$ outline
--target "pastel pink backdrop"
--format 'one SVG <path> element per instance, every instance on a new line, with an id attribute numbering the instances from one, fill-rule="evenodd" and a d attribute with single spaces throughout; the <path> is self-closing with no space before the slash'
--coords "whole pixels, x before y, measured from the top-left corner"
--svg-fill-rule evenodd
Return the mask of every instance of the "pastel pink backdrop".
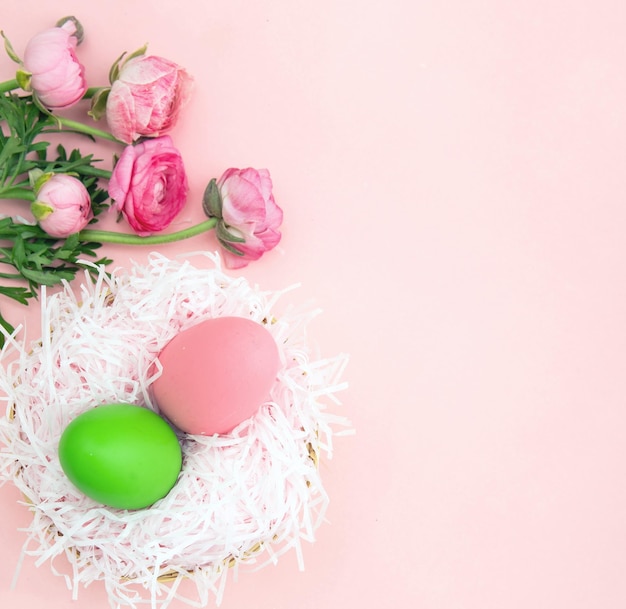
<path id="1" fill-rule="evenodd" d="M 626 5 L 621 0 L 504 2 L 493 0 L 331 2 L 212 0 L 79 2 L 2 0 L 0 25 L 20 53 L 31 34 L 67 14 L 76 14 L 86 27 L 86 41 L 79 51 L 93 82 L 105 82 L 109 64 L 122 52 L 149 42 L 150 51 L 182 63 L 197 79 L 194 97 L 173 135 L 186 160 L 191 184 L 191 200 L 179 220 L 180 227 L 200 218 L 199 199 L 207 182 L 230 166 L 268 167 L 274 176 L 276 197 L 286 213 L 281 247 L 240 273 L 267 290 L 302 283 L 289 297 L 297 304 L 311 302 L 325 310 L 310 329 L 323 354 L 351 353 L 342 410 L 353 420 L 357 435 L 337 440 L 334 458 L 321 466 L 332 504 L 315 543 L 304 547 L 305 572 L 289 554 L 277 564 L 228 584 L 222 608 L 295 608 L 396 607 L 488 609 L 623 608 L 626 604 L 626 410 L 625 156 L 626 146 Z M 15 587 L 10 587 L 29 515 L 10 484 L 0 489 L 0 599 L 2 607 L 29 609 L 106 608 L 106 596 L 101 585 L 90 586 L 73 602 L 63 580 L 26 558 Z M 216 248 L 212 236 L 160 249 L 165 254 Z M 28 332 L 37 336 L 37 307 L 10 309 L 13 322 L 28 321 Z M 108 248 L 119 264 L 145 260 L 148 250 Z M 0 57 L 3 78 L 11 78 L 12 63 Z"/>

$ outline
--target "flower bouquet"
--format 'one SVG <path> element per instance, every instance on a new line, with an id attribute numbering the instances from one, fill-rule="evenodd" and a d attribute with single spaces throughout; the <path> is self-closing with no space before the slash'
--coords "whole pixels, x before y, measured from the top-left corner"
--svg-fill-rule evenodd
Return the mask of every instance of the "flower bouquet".
<path id="1" fill-rule="evenodd" d="M 77 57 L 77 47 L 83 39 L 83 28 L 74 17 L 68 17 L 30 39 L 21 59 L 3 32 L 6 52 L 19 65 L 15 78 L 0 84 L 0 117 L 5 127 L 0 134 L 0 198 L 29 200 L 32 219 L 0 217 L 0 237 L 12 245 L 0 251 L 0 265 L 13 267 L 14 272 L 0 274 L 0 279 L 25 279 L 29 287 L 0 286 L 0 293 L 23 303 L 36 296 L 39 285 L 54 285 L 73 278 L 82 267 L 83 258 L 94 258 L 102 243 L 113 243 L 152 246 L 188 238 L 215 229 L 227 268 L 241 268 L 278 245 L 283 214 L 273 197 L 271 176 L 267 170 L 228 168 L 220 178 L 209 180 L 202 204 L 208 220 L 178 232 L 164 233 L 187 201 L 188 183 L 182 156 L 169 135 L 191 95 L 192 79 L 183 68 L 164 58 L 148 55 L 146 46 L 117 58 L 110 71 L 109 87 L 87 87 L 84 68 Z M 120 152 L 111 169 L 100 166 L 93 156 L 74 150 L 69 154 L 61 144 L 51 156 L 48 136 L 59 133 L 78 133 L 120 144 Z M 104 231 L 93 228 L 105 210 L 116 211 L 127 223 L 133 233 Z M 89 103 L 88 117 L 93 117 L 89 124 L 64 117 L 62 112 L 85 101 Z M 105 118 L 110 130 L 98 129 L 93 122 Z M 0 324 L 10 331 L 9 323 L 0 316 Z M 97 264 L 107 264 L 111 261 L 100 257 Z"/>
<path id="2" fill-rule="evenodd" d="M 241 268 L 278 244 L 283 214 L 273 197 L 270 173 L 263 169 L 227 169 L 219 179 L 209 179 L 201 204 L 208 219 L 177 233 L 166 231 L 187 200 L 188 188 L 182 155 L 170 135 L 190 94 L 192 79 L 183 68 L 168 60 L 147 55 L 145 47 L 114 61 L 108 87 L 88 87 L 76 52 L 84 31 L 73 16 L 31 38 L 21 59 L 5 36 L 6 51 L 19 66 L 14 79 L 0 85 L 0 198 L 26 200 L 31 217 L 0 218 L 0 264 L 13 269 L 0 277 L 10 281 L 0 293 L 21 302 L 40 296 L 42 338 L 29 346 L 19 341 L 19 331 L 1 317 L 0 386 L 7 412 L 0 420 L 0 480 L 15 483 L 33 514 L 23 552 L 40 564 L 53 562 L 76 598 L 81 585 L 102 581 L 114 608 L 145 602 L 165 606 L 174 599 L 205 605 L 211 595 L 220 602 L 229 572 L 275 563 L 281 554 L 293 549 L 303 566 L 302 541 L 312 541 L 329 503 L 317 468 L 320 456 L 332 457 L 333 436 L 351 431 L 348 420 L 330 411 L 345 384 L 341 379 L 348 357 L 320 358 L 308 341 L 306 327 L 317 311 L 279 310 L 283 292 L 265 293 L 242 278 L 231 278 L 222 268 Z M 112 260 L 95 254 L 104 242 L 153 246 L 198 235 L 214 229 L 220 251 L 199 254 L 211 268 L 197 268 L 186 258 L 171 260 L 153 251 L 146 266 L 109 270 Z M 48 135 L 69 132 L 104 139 L 121 147 L 112 167 L 104 169 L 92 155 L 58 146 L 52 155 Z M 66 108 L 88 104 L 87 118 L 106 121 L 109 131 L 62 116 Z M 106 210 L 113 210 L 130 230 L 109 232 L 95 227 Z M 196 599 L 182 595 L 182 581 L 193 581 Z M 58 567 L 57 557 L 65 557 L 70 571 Z M 50 295 L 47 286 L 61 286 Z"/>

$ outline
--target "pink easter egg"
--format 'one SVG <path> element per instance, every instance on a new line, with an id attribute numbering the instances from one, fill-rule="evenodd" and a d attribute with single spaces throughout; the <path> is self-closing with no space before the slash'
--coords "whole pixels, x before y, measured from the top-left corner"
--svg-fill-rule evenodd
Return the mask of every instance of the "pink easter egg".
<path id="1" fill-rule="evenodd" d="M 204 321 L 176 335 L 164 348 L 158 356 L 163 368 L 162 374 L 153 384 L 153 396 L 160 412 L 182 431 L 192 434 L 210 435 L 228 433 L 240 423 L 254 415 L 262 404 L 270 398 L 270 392 L 279 368 L 279 355 L 277 346 L 272 336 L 264 326 L 249 319 L 238 317 L 219 317 Z"/>

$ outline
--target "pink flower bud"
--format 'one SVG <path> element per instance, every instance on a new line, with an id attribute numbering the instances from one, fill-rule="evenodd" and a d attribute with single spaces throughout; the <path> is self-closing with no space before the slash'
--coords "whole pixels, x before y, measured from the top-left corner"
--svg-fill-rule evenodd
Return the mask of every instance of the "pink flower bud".
<path id="1" fill-rule="evenodd" d="M 36 200 L 31 207 L 32 212 L 42 229 L 53 237 L 64 238 L 83 229 L 93 217 L 89 193 L 81 181 L 74 177 L 63 174 L 53 174 L 36 190 Z"/>
<path id="2" fill-rule="evenodd" d="M 126 147 L 114 168 L 109 184 L 109 195 L 113 199 L 115 209 L 121 212 L 136 233 L 145 236 L 162 230 L 169 225 L 185 204 L 188 190 L 188 185 L 182 158 L 169 136 L 163 136 L 158 138 L 144 140 L 140 143 Z"/>
<path id="3" fill-rule="evenodd" d="M 283 217 L 282 209 L 275 203 L 272 191 L 272 182 L 268 170 L 264 169 L 257 170 L 252 168 L 242 169 L 229 168 L 216 183 L 221 199 L 221 219 L 217 227 L 217 236 L 222 246 L 225 263 L 228 268 L 240 268 L 246 266 L 249 261 L 257 260 L 266 252 L 272 249 L 279 243 L 281 236 L 279 230 Z"/>
<path id="4" fill-rule="evenodd" d="M 61 26 L 47 29 L 34 36 L 27 44 L 24 54 L 24 68 L 31 76 L 30 87 L 43 105 L 53 111 L 70 107 L 79 101 L 83 96 L 87 88 L 84 73 L 84 68 L 77 58 L 76 53 L 77 40 L 76 35 L 77 29 L 74 21 L 68 20 Z"/>
<path id="5" fill-rule="evenodd" d="M 153 137 L 161 135 L 169 131 L 176 124 L 181 109 L 189 99 L 193 80 L 184 69 L 169 60 L 154 56 L 141 55 L 130 59 L 123 64 L 116 79 L 112 84 L 106 103 L 106 116 L 109 127 L 114 136 L 124 142 L 130 143 L 142 136 Z"/>

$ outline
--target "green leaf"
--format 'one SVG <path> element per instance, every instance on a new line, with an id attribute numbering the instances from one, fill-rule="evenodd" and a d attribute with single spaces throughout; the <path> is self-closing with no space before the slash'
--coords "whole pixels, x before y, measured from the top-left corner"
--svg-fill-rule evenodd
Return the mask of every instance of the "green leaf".
<path id="1" fill-rule="evenodd" d="M 30 146 L 29 150 L 35 152 L 46 151 L 49 145 L 49 142 L 45 142 L 41 141 L 43 142 L 38 142 L 34 143 Z"/>
<path id="2" fill-rule="evenodd" d="M 122 53 L 114 63 L 111 68 L 109 72 L 109 81 L 112 85 L 119 77 L 120 72 L 124 65 L 130 60 L 145 54 L 147 50 L 147 43 L 135 51 L 127 55 L 127 52 Z"/>
<path id="3" fill-rule="evenodd" d="M 31 85 L 32 75 L 30 72 L 20 69 L 16 70 L 16 80 L 21 89 L 25 91 L 31 91 Z"/>
<path id="4" fill-rule="evenodd" d="M 12 259 L 17 269 L 21 271 L 25 257 L 25 248 L 24 241 L 19 234 L 14 241 L 13 248 L 12 246 L 11 253 Z"/>
<path id="5" fill-rule="evenodd" d="M 210 218 L 214 217 L 221 218 L 222 216 L 222 209 L 223 203 L 221 194 L 215 178 L 211 179 L 204 192 L 202 204 L 205 215 Z"/>
<path id="6" fill-rule="evenodd" d="M 41 221 L 45 219 L 53 213 L 54 209 L 48 205 L 39 201 L 36 201 L 31 204 L 31 212 L 37 221 Z"/>
<path id="7" fill-rule="evenodd" d="M 8 164 L 8 159 L 12 156 L 18 154 L 24 150 L 24 146 L 23 146 L 18 138 L 12 137 L 8 137 L 3 143 L 2 150 L 0 150 L 0 165 Z"/>
<path id="8" fill-rule="evenodd" d="M 54 256 L 50 257 L 48 249 L 47 247 L 45 250 L 32 252 L 27 255 L 25 265 L 29 268 L 33 268 L 37 270 L 41 270 L 45 267 L 50 265 L 54 260 Z"/>
<path id="9" fill-rule="evenodd" d="M 57 127 L 56 120 L 31 96 L 18 95 L 13 93 L 0 94 L 0 120 L 2 124 L 0 131 L 0 194 L 23 198 L 32 193 L 27 176 L 32 171 L 33 182 L 38 184 L 43 174 L 68 173 L 77 175 L 90 193 L 95 222 L 97 215 L 110 206 L 108 192 L 99 186 L 99 179 L 110 177 L 110 172 L 99 168 L 92 154 L 83 155 L 78 148 L 68 153 L 62 145 L 55 146 L 56 154 L 49 154 L 50 144 L 46 135 Z M 55 285 L 65 280 L 72 281 L 85 267 L 79 259 L 97 259 L 96 251 L 103 245 L 98 242 L 82 242 L 77 233 L 64 240 L 46 234 L 40 226 L 9 217 L 0 217 L 0 265 L 6 265 L 7 269 L 1 268 L 0 281 L 12 282 L 9 286 L 0 286 L 0 294 L 26 305 L 29 298 L 36 298 L 41 285 Z M 97 264 L 110 264 L 110 259 L 101 257 Z M 12 285 L 21 278 L 25 285 Z"/>
<path id="10" fill-rule="evenodd" d="M 221 246 L 226 250 L 235 255 L 239 256 L 243 256 L 244 254 L 245 253 L 237 249 L 229 243 L 225 241 L 220 241 Z"/>
<path id="11" fill-rule="evenodd" d="M 118 79 L 120 71 L 120 63 L 126 54 L 124 51 L 117 59 L 113 64 L 110 69 L 109 74 L 109 81 L 111 85 Z"/>
<path id="12" fill-rule="evenodd" d="M 10 57 L 10 59 L 16 63 L 21 64 L 21 60 L 13 48 L 10 42 L 2 30 L 0 34 L 4 40 L 4 46 L 8 56 Z"/>
<path id="13" fill-rule="evenodd" d="M 22 274 L 26 279 L 39 285 L 52 286 L 61 283 L 62 279 L 69 279 L 73 278 L 73 275 L 68 273 L 64 273 L 57 269 L 53 271 L 42 271 L 34 269 L 29 269 L 23 268 L 21 270 Z"/>
<path id="14" fill-rule="evenodd" d="M 68 236 L 64 243 L 56 252 L 56 257 L 60 260 L 69 260 L 74 261 L 75 257 L 75 251 L 79 243 L 79 237 L 78 233 L 75 233 L 69 236 Z"/>
<path id="15" fill-rule="evenodd" d="M 0 313 L 0 327 L 1 325 L 9 336 L 16 330 Z M 6 342 L 6 339 L 4 334 L 0 332 L 0 348 L 3 348 Z"/>
<path id="16" fill-rule="evenodd" d="M 235 235 L 228 231 L 228 229 L 222 220 L 217 223 L 216 228 L 216 234 L 217 238 L 221 241 L 225 241 L 231 243 L 245 243 L 245 238 Z"/>
<path id="17" fill-rule="evenodd" d="M 78 233 L 74 233 L 67 237 L 67 238 L 63 247 L 67 249 L 75 249 L 79 243 L 79 235 Z"/>
<path id="18" fill-rule="evenodd" d="M 96 121 L 101 119 L 106 112 L 106 106 L 108 97 L 111 89 L 109 87 L 98 89 L 92 98 L 90 109 L 87 114 L 96 120 Z"/>
<path id="19" fill-rule="evenodd" d="M 28 172 L 28 177 L 30 186 L 35 191 L 36 195 L 40 189 L 53 175 L 51 172 L 45 172 L 38 168 L 36 168 Z"/>
<path id="20" fill-rule="evenodd" d="M 22 304 L 28 304 L 28 298 L 32 298 L 32 293 L 25 288 L 21 287 L 4 287 L 0 286 L 0 294 L 8 297 Z"/>
<path id="21" fill-rule="evenodd" d="M 147 43 L 141 47 L 130 54 L 128 55 L 124 61 L 124 64 L 128 62 L 130 60 L 143 55 L 146 53 L 148 45 L 147 46 Z"/>

